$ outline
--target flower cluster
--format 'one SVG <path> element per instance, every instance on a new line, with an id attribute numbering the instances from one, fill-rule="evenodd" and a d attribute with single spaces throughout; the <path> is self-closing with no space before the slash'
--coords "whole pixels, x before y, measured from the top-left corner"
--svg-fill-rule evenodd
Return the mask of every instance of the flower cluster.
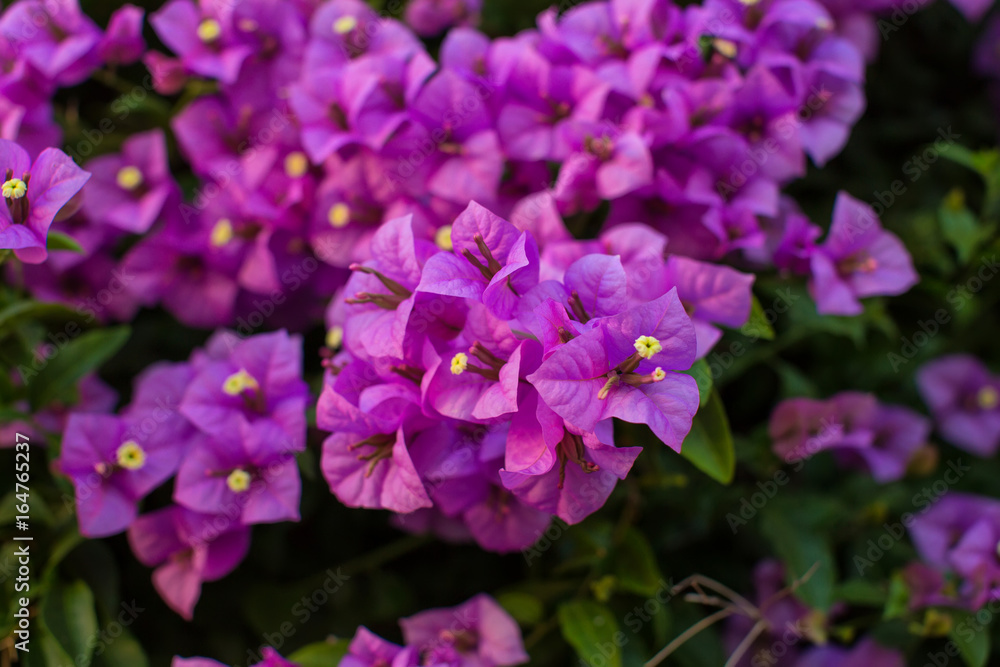
<path id="1" fill-rule="evenodd" d="M 381 223 L 410 213 L 418 237 L 429 238 L 473 201 L 509 218 L 538 216 L 548 206 L 586 226 L 646 223 L 670 238 L 672 253 L 701 260 L 739 259 L 809 275 L 822 313 L 858 314 L 860 297 L 899 294 L 916 282 L 906 249 L 854 200 L 840 199 L 828 241 L 816 247 L 821 230 L 803 217 L 781 188 L 805 172 L 806 155 L 820 166 L 840 151 L 863 108 L 863 55 L 856 43 L 839 35 L 831 11 L 813 0 L 721 0 L 680 8 L 668 0 L 639 3 L 592 2 L 539 15 L 537 29 L 493 41 L 468 26 L 449 30 L 436 64 L 408 27 L 356 0 L 284 3 L 250 0 L 233 5 L 174 0 L 149 17 L 157 34 L 175 56 L 148 50 L 143 57 L 161 94 L 187 90 L 193 99 L 170 123 L 179 145 L 201 184 L 186 204 L 169 175 L 160 133 L 134 136 L 117 155 L 96 159 L 87 207 L 66 226 L 83 237 L 88 257 L 65 257 L 25 276 L 24 285 L 37 294 L 79 304 L 120 276 L 125 288 L 91 310 L 104 319 L 129 318 L 140 305 L 162 304 L 187 325 L 207 327 L 237 324 L 246 335 L 272 317 L 275 324 L 298 328 L 346 281 L 350 264 L 370 259 L 372 237 Z M 430 11 L 431 2 L 409 4 L 407 16 L 420 35 L 472 19 L 478 3 L 457 1 Z M 122 235 L 149 232 L 122 258 Z M 219 91 L 200 95 L 199 77 L 217 81 Z"/>
<path id="2" fill-rule="evenodd" d="M 946 440 L 958 447 L 982 457 L 992 457 L 1000 447 L 1000 377 L 990 373 L 980 360 L 968 355 L 949 355 L 935 360 L 921 367 L 917 376 L 918 387 L 923 398 L 935 420 L 937 429 Z"/>
<path id="3" fill-rule="evenodd" d="M 738 327 L 750 316 L 752 276 L 721 266 L 675 256 L 663 261 L 666 238 L 641 225 L 614 227 L 593 243 L 561 240 L 545 227 L 539 237 L 473 203 L 437 236 L 438 245 L 419 237 L 412 216 L 386 222 L 371 239 L 372 260 L 353 266 L 345 298 L 334 301 L 329 317 L 330 345 L 344 350 L 326 361 L 329 370 L 317 410 L 317 426 L 333 433 L 323 444 L 322 470 L 332 490 L 345 505 L 421 514 L 403 519 L 410 528 L 432 527 L 451 536 L 470 535 L 486 548 L 505 552 L 531 545 L 555 514 L 568 523 L 577 523 L 604 503 L 617 481 L 625 477 L 641 448 L 615 448 L 610 418 L 648 425 L 657 438 L 678 452 L 700 402 L 695 379 L 682 373 L 720 337 L 716 324 Z"/>
<path id="4" fill-rule="evenodd" d="M 850 649 L 829 643 L 829 628 L 831 617 L 844 612 L 836 607 L 827 614 L 812 609 L 786 590 L 785 567 L 778 561 L 764 560 L 754 568 L 753 575 L 756 596 L 754 600 L 766 625 L 739 660 L 733 663 L 732 667 L 756 667 L 763 664 L 772 667 L 850 667 L 854 665 L 864 665 L 872 667 L 903 667 L 906 663 L 903 655 L 897 651 L 882 646 L 870 637 L 862 637 Z M 728 621 L 725 634 L 725 643 L 728 651 L 733 652 L 753 630 L 754 622 L 742 615 L 736 615 Z"/>
<path id="5" fill-rule="evenodd" d="M 825 400 L 795 398 L 784 401 L 776 407 L 770 418 L 769 431 L 775 453 L 788 463 L 803 461 L 822 451 L 833 450 L 839 462 L 845 465 L 866 470 L 879 482 L 886 483 L 902 478 L 910 466 L 918 462 L 927 444 L 931 428 L 930 421 L 906 407 L 879 403 L 874 395 L 858 392 L 843 392 Z"/>
<path id="6" fill-rule="evenodd" d="M 963 607 L 976 611 L 1000 595 L 1000 564 L 997 557 L 1000 552 L 1000 503 L 996 499 L 964 493 L 950 492 L 913 520 L 909 530 L 922 562 L 914 562 L 904 570 L 904 579 L 910 592 L 910 607 L 939 606 Z"/>
<path id="7" fill-rule="evenodd" d="M 507 667 L 528 662 L 518 625 L 504 609 L 488 595 L 480 594 L 455 607 L 428 610 L 400 620 L 405 646 L 401 646 L 383 639 L 363 627 L 359 627 L 344 656 L 339 663 L 340 667 L 417 667 L 424 665 L 439 667 Z M 283 659 L 272 649 L 265 649 L 262 661 L 255 667 L 298 667 L 295 663 Z M 175 658 L 171 667 L 221 667 L 221 663 L 201 658 Z"/>
<path id="8" fill-rule="evenodd" d="M 0 138 L 18 141 L 33 156 L 38 156 L 44 149 L 61 144 L 62 132 L 54 117 L 52 99 L 58 89 L 80 84 L 103 65 L 114 66 L 137 62 L 146 48 L 141 34 L 144 11 L 132 5 L 124 4 L 113 13 L 106 31 L 102 31 L 80 8 L 76 1 L 22 0 L 7 5 L 0 18 L 0 118 Z"/>
<path id="9" fill-rule="evenodd" d="M 153 577 L 157 589 L 173 610 L 190 619 L 202 582 L 217 579 L 232 570 L 247 552 L 251 524 L 298 520 L 301 483 L 294 454 L 305 448 L 307 387 L 301 378 L 301 341 L 280 331 L 244 339 L 223 331 L 212 338 L 205 349 L 195 352 L 189 362 L 155 364 L 136 379 L 132 401 L 117 414 L 76 412 L 68 417 L 57 467 L 73 481 L 80 532 L 89 537 L 102 537 L 128 530 L 129 542 L 140 561 L 157 569 Z M 137 517 L 141 499 L 174 476 L 173 505 Z"/>

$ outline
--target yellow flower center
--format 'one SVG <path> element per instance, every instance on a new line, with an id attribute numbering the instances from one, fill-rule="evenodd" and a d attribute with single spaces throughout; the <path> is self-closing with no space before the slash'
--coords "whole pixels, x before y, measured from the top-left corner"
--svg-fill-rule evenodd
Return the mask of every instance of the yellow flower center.
<path id="1" fill-rule="evenodd" d="M 287 155 L 285 159 L 284 166 L 286 174 L 292 178 L 298 178 L 302 176 L 308 171 L 309 163 L 307 156 L 298 150 Z"/>
<path id="2" fill-rule="evenodd" d="M 125 190 L 131 191 L 140 186 L 143 181 L 143 176 L 140 170 L 133 166 L 126 166 L 117 171 L 116 180 L 118 186 Z"/>
<path id="3" fill-rule="evenodd" d="M 220 37 L 221 33 L 221 25 L 217 20 L 209 18 L 202 20 L 197 29 L 197 35 L 200 40 L 205 43 L 209 43 L 214 41 Z"/>
<path id="4" fill-rule="evenodd" d="M 223 388 L 224 392 L 231 396 L 237 396 L 248 390 L 255 391 L 259 389 L 259 384 L 257 380 L 244 369 L 240 369 L 239 371 L 231 375 L 224 381 Z"/>
<path id="5" fill-rule="evenodd" d="M 659 340 L 654 337 L 644 335 L 637 338 L 634 344 L 635 349 L 640 357 L 645 359 L 649 359 L 654 355 L 662 351 L 662 346 Z"/>
<path id="6" fill-rule="evenodd" d="M 735 57 L 737 53 L 737 45 L 733 41 L 720 38 L 714 40 L 713 45 L 716 51 L 725 57 L 731 59 Z"/>
<path id="7" fill-rule="evenodd" d="M 220 247 L 229 243 L 234 238 L 234 229 L 231 221 L 227 218 L 220 218 L 211 230 L 210 239 L 211 244 L 216 247 Z"/>
<path id="8" fill-rule="evenodd" d="M 326 340 L 326 346 L 332 349 L 338 349 L 343 344 L 344 332 L 343 327 L 334 325 L 327 333 Z"/>
<path id="9" fill-rule="evenodd" d="M 13 178 L 3 183 L 2 188 L 2 196 L 7 199 L 20 199 L 26 194 L 27 188 L 27 184 L 22 180 L 17 178 Z"/>
<path id="10" fill-rule="evenodd" d="M 438 229 L 435 234 L 435 242 L 438 247 L 446 252 L 453 250 L 452 233 L 452 229 L 451 225 L 447 225 Z"/>
<path id="11" fill-rule="evenodd" d="M 654 381 L 657 382 L 664 380 L 666 376 L 666 372 L 660 367 L 658 367 L 653 371 L 652 376 Z"/>
<path id="12" fill-rule="evenodd" d="M 357 19 L 352 16 L 346 15 L 337 19 L 333 24 L 333 30 L 336 34 L 343 35 L 349 33 L 357 27 L 358 23 Z"/>
<path id="13" fill-rule="evenodd" d="M 982 410 L 990 410 L 996 408 L 999 403 L 1000 405 L 1000 395 L 995 388 L 988 386 L 984 386 L 979 391 L 977 395 L 977 403 Z"/>
<path id="14" fill-rule="evenodd" d="M 468 355 L 464 353 L 460 352 L 455 354 L 451 361 L 451 370 L 452 374 L 459 375 L 465 371 L 468 365 Z"/>
<path id="15" fill-rule="evenodd" d="M 139 444 L 133 440 L 128 440 L 119 446 L 116 452 L 116 460 L 118 465 L 122 468 L 129 470 L 137 470 L 143 468 L 146 458 L 146 454 Z"/>
<path id="16" fill-rule="evenodd" d="M 741 4 L 742 4 L 749 7 L 749 6 L 753 6 L 759 3 L 760 0 L 739 0 Z"/>
<path id="17" fill-rule="evenodd" d="M 345 203 L 336 203 L 328 210 L 328 220 L 331 226 L 335 228 L 342 228 L 350 222 L 350 208 Z"/>
<path id="18" fill-rule="evenodd" d="M 236 493 L 241 493 L 246 491 L 250 488 L 251 476 L 247 471 L 237 468 L 228 475 L 226 480 L 227 486 L 230 490 Z"/>

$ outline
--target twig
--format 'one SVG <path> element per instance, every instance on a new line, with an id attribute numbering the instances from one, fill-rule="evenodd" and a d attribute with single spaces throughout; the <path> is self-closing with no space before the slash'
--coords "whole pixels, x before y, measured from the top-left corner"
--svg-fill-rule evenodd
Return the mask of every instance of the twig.
<path id="1" fill-rule="evenodd" d="M 768 626 L 768 622 L 761 618 L 753 627 L 740 643 L 726 662 L 724 667 L 734 667 L 747 651 L 749 651 L 753 643 Z"/>
<path id="2" fill-rule="evenodd" d="M 728 607 L 718 611 L 696 623 L 689 628 L 665 647 L 650 660 L 644 664 L 644 667 L 654 667 L 658 665 L 678 648 L 691 638 L 718 621 L 738 612 L 735 607 Z"/>

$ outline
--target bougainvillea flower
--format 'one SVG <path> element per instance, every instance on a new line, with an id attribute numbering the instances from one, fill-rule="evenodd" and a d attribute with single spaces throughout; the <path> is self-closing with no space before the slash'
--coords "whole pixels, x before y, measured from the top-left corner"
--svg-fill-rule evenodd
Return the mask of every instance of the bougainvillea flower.
<path id="1" fill-rule="evenodd" d="M 859 299 L 879 295 L 894 296 L 905 292 L 920 280 L 913 267 L 910 256 L 901 242 L 894 234 L 884 230 L 871 207 L 842 192 L 837 196 L 830 233 L 811 256 L 811 278 L 809 287 L 821 314 L 858 315 L 863 309 Z"/>
<path id="2" fill-rule="evenodd" d="M 671 372 L 688 369 L 694 361 L 697 347 L 694 328 L 686 314 L 674 288 L 668 293 L 652 301 L 601 321 L 594 329 L 574 338 L 556 350 L 528 380 L 536 387 L 543 400 L 570 424 L 583 431 L 593 431 L 599 421 L 615 416 L 627 422 L 648 424 L 658 438 L 673 449 L 680 451 L 681 442 L 688 432 L 699 402 L 698 390 L 692 376 Z"/>
<path id="3" fill-rule="evenodd" d="M 339 667 L 411 667 L 417 665 L 419 660 L 419 655 L 415 648 L 403 647 L 383 639 L 373 633 L 362 625 L 357 630 L 349 645 L 348 650 L 339 663 Z"/>
<path id="4" fill-rule="evenodd" d="M 246 419 L 252 425 L 269 421 L 276 423 L 285 434 L 282 443 L 287 451 L 301 451 L 305 445 L 305 412 L 308 389 L 302 378 L 302 340 L 283 331 L 277 331 L 243 339 L 233 345 L 225 359 L 214 360 L 202 366 L 186 392 L 181 404 L 181 412 L 204 433 L 232 438 L 241 432 L 241 422 Z"/>
<path id="5" fill-rule="evenodd" d="M 150 16 L 150 22 L 160 39 L 178 55 L 185 66 L 190 72 L 229 83 L 235 82 L 245 59 L 253 52 L 253 47 L 233 26 L 233 5 L 223 2 L 203 0 L 197 4 L 191 0 L 172 0 Z"/>
<path id="6" fill-rule="evenodd" d="M 371 251 L 372 259 L 361 265 L 352 265 L 353 274 L 345 288 L 346 293 L 353 295 L 346 301 L 350 305 L 344 328 L 344 336 L 350 349 L 364 351 L 373 358 L 388 357 L 403 359 L 403 344 L 408 322 L 414 307 L 414 292 L 421 280 L 421 272 L 426 260 L 438 250 L 432 242 L 415 237 L 411 215 L 386 222 L 381 226 L 372 239 Z"/>
<path id="7" fill-rule="evenodd" d="M 539 272 L 539 254 L 537 244 L 527 232 L 518 232 L 514 225 L 472 201 L 466 210 L 457 217 L 451 228 L 450 241 L 454 253 L 441 252 L 434 255 L 427 260 L 417 288 L 421 292 L 477 300 L 481 299 L 492 314 L 501 319 L 510 319 L 517 308 L 518 299 L 537 283 Z"/>
<path id="8" fill-rule="evenodd" d="M 144 233 L 156 221 L 168 199 L 179 191 L 170 174 L 165 136 L 161 130 L 154 130 L 149 132 L 132 135 L 122 145 L 120 154 L 99 157 L 87 163 L 87 170 L 92 173 L 84 200 L 84 212 L 92 219 L 102 221 L 133 233 Z"/>
<path id="9" fill-rule="evenodd" d="M 417 0 L 406 5 L 404 17 L 406 22 L 413 30 L 417 34 L 423 37 L 431 37 L 439 34 L 449 27 L 473 25 L 477 23 L 483 0 Z"/>
<path id="10" fill-rule="evenodd" d="M 754 275 L 740 272 L 725 266 L 707 263 L 675 255 L 668 258 L 665 269 L 667 287 L 676 287 L 679 297 L 694 326 L 698 342 L 698 358 L 704 357 L 721 337 L 722 333 L 714 324 L 735 328 L 742 326 L 750 316 Z"/>
<path id="11" fill-rule="evenodd" d="M 950 355 L 927 363 L 917 372 L 917 382 L 921 394 L 935 420 L 937 428 L 948 441 L 974 454 L 985 457 L 992 456 L 1000 446 L 1000 378 L 991 374 L 979 359 L 966 355 Z"/>
<path id="12" fill-rule="evenodd" d="M 126 65 L 138 61 L 146 51 L 146 45 L 142 35 L 142 31 L 145 11 L 141 8 L 130 4 L 125 4 L 120 7 L 112 14 L 106 31 L 98 48 L 101 60 L 112 65 Z"/>
<path id="13" fill-rule="evenodd" d="M 489 595 L 480 594 L 453 608 L 427 610 L 399 621 L 406 644 L 417 649 L 427 664 L 458 664 L 482 667 L 503 667 L 526 663 L 529 658 L 524 648 L 520 630 L 515 620 Z"/>
<path id="14" fill-rule="evenodd" d="M 360 0 L 332 0 L 322 4 L 311 17 L 309 27 L 309 42 L 305 54 L 304 71 L 317 71 L 321 69 L 341 66 L 348 60 L 358 58 L 367 54 L 385 54 L 389 53 L 407 55 L 423 50 L 420 40 L 399 21 L 381 16 L 368 5 Z"/>
<path id="15" fill-rule="evenodd" d="M 869 426 L 873 435 L 871 446 L 846 450 L 844 454 L 846 459 L 860 462 L 864 468 L 868 469 L 875 480 L 884 483 L 901 479 L 916 455 L 927 443 L 931 428 L 930 421 L 910 409 L 901 406 L 879 405 L 873 414 Z"/>
<path id="16" fill-rule="evenodd" d="M 761 664 L 770 664 L 776 666 L 796 666 L 801 652 L 798 646 L 791 645 L 779 655 L 770 650 L 789 628 L 794 628 L 797 633 L 806 635 L 805 639 L 821 639 L 826 629 L 822 627 L 813 627 L 810 608 L 793 595 L 775 597 L 786 585 L 786 569 L 780 561 L 768 559 L 760 562 L 753 568 L 753 580 L 755 593 L 754 602 L 760 604 L 769 628 L 755 640 L 753 646 L 733 667 L 755 667 Z M 730 654 L 753 629 L 753 621 L 742 615 L 735 615 L 727 622 L 724 637 L 726 652 Z"/>
<path id="17" fill-rule="evenodd" d="M 500 476 L 505 486 L 524 502 L 539 510 L 553 514 L 570 524 L 578 523 L 604 505 L 618 481 L 626 477 L 642 447 L 617 448 L 611 443 L 610 422 L 605 422 L 606 428 L 599 428 L 598 434 L 577 434 L 567 430 L 556 447 L 556 460 L 545 472 L 538 472 L 537 467 L 518 472 L 500 470 Z"/>
<path id="18" fill-rule="evenodd" d="M 59 470 L 70 478 L 74 485 L 80 532 L 89 537 L 102 537 L 124 531 L 135 517 L 139 500 L 171 476 L 180 464 L 182 443 L 155 433 L 147 438 L 132 434 L 130 421 L 112 415 L 74 414 L 68 419 L 58 466 Z"/>
<path id="19" fill-rule="evenodd" d="M 282 658 L 278 652 L 269 647 L 265 647 L 261 652 L 262 660 L 252 667 L 298 667 L 298 665 Z M 212 660 L 204 658 L 181 658 L 175 656 L 170 667 L 225 667 L 222 663 Z"/>
<path id="20" fill-rule="evenodd" d="M 208 237 L 208 231 L 191 230 L 175 213 L 163 227 L 145 236 L 125 255 L 122 272 L 130 276 L 126 289 L 140 303 L 150 306 L 161 303 L 184 324 L 195 327 L 213 327 L 225 325 L 233 321 L 236 296 L 239 288 L 231 269 L 205 249 L 211 246 L 201 240 Z"/>
<path id="21" fill-rule="evenodd" d="M 848 667 L 852 665 L 865 665 L 869 667 L 905 667 L 906 659 L 899 651 L 885 647 L 870 638 L 864 638 L 851 649 L 847 649 L 833 646 L 817 647 L 808 651 L 795 663 L 795 667 Z"/>
<path id="22" fill-rule="evenodd" d="M 222 515 L 200 514 L 175 505 L 140 516 L 128 529 L 128 541 L 136 558 L 146 566 L 156 568 L 153 573 L 153 585 L 170 608 L 187 620 L 191 620 L 195 606 L 200 596 L 202 582 L 218 580 L 232 571 L 245 557 L 250 545 L 250 530 L 235 519 Z"/>
<path id="23" fill-rule="evenodd" d="M 348 507 L 363 507 L 375 509 L 386 509 L 406 513 L 432 504 L 410 457 L 403 429 L 399 428 L 396 432 L 382 433 L 334 433 L 324 441 L 321 468 L 332 492 Z"/>
<path id="24" fill-rule="evenodd" d="M 412 443 L 414 464 L 425 483 L 425 487 L 445 519 L 452 517 L 459 519 L 472 537 L 483 549 L 503 553 L 521 550 L 536 542 L 551 522 L 551 515 L 528 505 L 502 486 L 497 472 L 503 464 L 507 428 L 480 425 L 456 426 L 442 423 L 437 427 L 424 430 Z M 465 536 L 457 533 L 454 525 L 440 518 L 429 520 L 426 515 L 413 522 L 400 520 L 396 523 L 409 530 L 433 529 L 447 539 L 460 539 Z"/>
<path id="25" fill-rule="evenodd" d="M 845 392 L 827 401 L 805 398 L 794 398 L 783 401 L 772 412 L 769 424 L 769 433 L 774 451 L 787 463 L 802 460 L 829 449 L 866 448 L 871 446 L 875 436 L 871 426 L 873 416 L 877 408 L 877 401 L 873 395 L 854 392 Z"/>
<path id="26" fill-rule="evenodd" d="M 0 205 L 0 248 L 12 249 L 21 261 L 34 264 L 44 261 L 47 256 L 46 244 L 49 228 L 57 215 L 83 187 L 91 175 L 78 167 L 69 156 L 55 148 L 44 149 L 33 164 L 27 152 L 14 142 L 0 138 L 0 164 L 4 205 Z"/>
<path id="27" fill-rule="evenodd" d="M 293 451 L 283 430 L 274 422 L 261 422 L 252 426 L 245 420 L 241 420 L 239 432 L 198 439 L 178 470 L 174 494 L 174 501 L 191 510 L 237 517 L 244 524 L 298 521 L 301 484 Z"/>
<path id="28" fill-rule="evenodd" d="M 19 54 L 47 79 L 62 86 L 76 85 L 86 79 L 99 64 L 97 49 L 102 37 L 100 29 L 80 8 L 76 0 L 64 0 L 57 2 L 42 0 L 28 0 L 10 5 L 0 18 L 0 33 Z"/>
<path id="29" fill-rule="evenodd" d="M 956 573 L 965 579 L 959 592 L 970 602 L 973 609 L 979 609 L 996 587 L 1000 586 L 1000 564 L 997 560 L 997 550 L 1000 543 L 1000 502 L 992 498 L 962 493 L 950 492 L 917 516 L 910 528 L 912 538 L 922 561 L 944 573 Z"/>

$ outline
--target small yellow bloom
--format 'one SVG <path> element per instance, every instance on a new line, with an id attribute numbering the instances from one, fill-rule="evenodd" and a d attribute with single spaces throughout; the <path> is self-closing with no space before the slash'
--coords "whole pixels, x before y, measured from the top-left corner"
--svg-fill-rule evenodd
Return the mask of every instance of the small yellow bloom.
<path id="1" fill-rule="evenodd" d="M 18 178 L 13 178 L 3 183 L 2 188 L 2 196 L 7 199 L 20 199 L 26 194 L 27 188 L 27 184 L 22 180 Z"/>
<path id="2" fill-rule="evenodd" d="M 259 389 L 259 384 L 257 380 L 244 369 L 240 369 L 239 371 L 229 376 L 224 382 L 223 389 L 226 394 L 233 396 L 237 396 L 248 390 L 255 391 Z"/>
<path id="3" fill-rule="evenodd" d="M 213 42 L 221 36 L 221 25 L 217 20 L 209 18 L 202 20 L 197 29 L 197 35 L 202 42 L 207 43 Z"/>
<path id="4" fill-rule="evenodd" d="M 657 367 L 653 372 L 652 375 L 654 382 L 658 382 L 664 380 L 666 376 L 666 372 L 661 367 Z"/>
<path id="5" fill-rule="evenodd" d="M 641 358 L 649 359 L 654 355 L 662 351 L 662 346 L 659 340 L 654 337 L 645 335 L 637 338 L 634 344 L 635 349 Z"/>
<path id="6" fill-rule="evenodd" d="M 116 460 L 118 465 L 122 468 L 129 470 L 137 470 L 143 468 L 146 458 L 146 454 L 140 445 L 135 440 L 128 440 L 119 446 L 116 452 Z"/>
<path id="7" fill-rule="evenodd" d="M 227 486 L 230 490 L 236 493 L 241 493 L 246 491 L 250 488 L 251 477 L 249 473 L 243 469 L 237 468 L 228 475 L 226 480 Z"/>
<path id="8" fill-rule="evenodd" d="M 737 47 L 736 43 L 730 40 L 720 38 L 716 38 L 713 42 L 714 49 L 723 56 L 731 59 L 735 57 L 737 53 Z"/>
<path id="9" fill-rule="evenodd" d="M 459 351 L 451 360 L 451 372 L 456 375 L 460 375 L 467 369 L 468 363 L 468 355 Z"/>
<path id="10" fill-rule="evenodd" d="M 1000 400 L 1000 395 L 995 388 L 988 386 L 984 386 L 979 391 L 977 395 L 977 402 L 980 408 L 984 410 L 990 410 L 996 408 Z"/>
<path id="11" fill-rule="evenodd" d="M 211 244 L 216 247 L 220 247 L 229 243 L 234 238 L 234 229 L 231 221 L 227 218 L 220 218 L 211 230 L 210 240 Z"/>
<path id="12" fill-rule="evenodd" d="M 307 156 L 303 153 L 299 151 L 295 151 L 288 154 L 285 159 L 284 166 L 286 174 L 292 178 L 298 178 L 304 175 L 308 171 L 309 163 Z"/>
<path id="13" fill-rule="evenodd" d="M 438 229 L 435 234 L 435 242 L 438 247 L 444 251 L 449 252 L 453 250 L 452 233 L 452 225 L 445 225 Z"/>
<path id="14" fill-rule="evenodd" d="M 335 325 L 327 331 L 326 342 L 326 346 L 332 349 L 337 349 L 341 347 L 344 337 L 344 331 L 341 326 Z"/>
<path id="15" fill-rule="evenodd" d="M 337 19 L 333 24 L 333 29 L 335 33 L 342 35 L 349 33 L 357 27 L 358 23 L 357 19 L 352 16 L 346 15 Z"/>
<path id="16" fill-rule="evenodd" d="M 336 203 L 328 210 L 328 220 L 331 226 L 335 228 L 344 228 L 350 221 L 350 209 L 346 203 Z"/>
<path id="17" fill-rule="evenodd" d="M 140 170 L 134 166 L 126 166 L 117 171 L 116 180 L 118 186 L 125 190 L 132 191 L 141 185 L 143 181 L 143 176 Z"/>

